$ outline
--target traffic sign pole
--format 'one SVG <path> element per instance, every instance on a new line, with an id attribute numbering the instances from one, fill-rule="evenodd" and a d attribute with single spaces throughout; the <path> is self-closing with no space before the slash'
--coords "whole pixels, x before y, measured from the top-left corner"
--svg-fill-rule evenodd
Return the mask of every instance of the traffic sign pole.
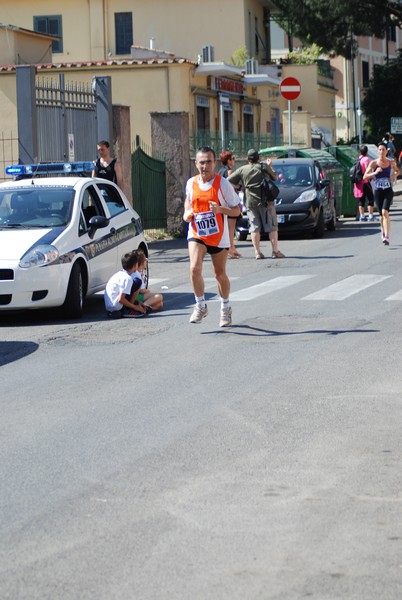
<path id="1" fill-rule="evenodd" d="M 292 143 L 292 121 L 291 104 L 291 100 L 295 99 L 300 95 L 301 89 L 301 84 L 296 78 L 292 77 L 287 77 L 283 79 L 280 85 L 280 90 L 282 97 L 288 100 L 288 108 L 289 138 L 289 145 L 293 144 Z"/>
<path id="2" fill-rule="evenodd" d="M 289 128 L 288 130 L 289 142 L 289 146 L 293 145 L 292 144 L 292 117 L 291 106 L 291 102 L 292 101 L 288 100 L 288 124 Z"/>

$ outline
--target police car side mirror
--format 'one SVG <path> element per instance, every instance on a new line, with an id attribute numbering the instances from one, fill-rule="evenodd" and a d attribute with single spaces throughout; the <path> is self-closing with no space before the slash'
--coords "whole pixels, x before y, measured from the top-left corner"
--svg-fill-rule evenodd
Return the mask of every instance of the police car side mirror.
<path id="1" fill-rule="evenodd" d="M 94 216 L 90 218 L 89 222 L 89 226 L 90 228 L 88 234 L 90 238 L 93 238 L 95 231 L 99 228 L 103 228 L 108 226 L 110 222 L 110 219 L 106 217 L 97 215 L 99 216 Z"/>

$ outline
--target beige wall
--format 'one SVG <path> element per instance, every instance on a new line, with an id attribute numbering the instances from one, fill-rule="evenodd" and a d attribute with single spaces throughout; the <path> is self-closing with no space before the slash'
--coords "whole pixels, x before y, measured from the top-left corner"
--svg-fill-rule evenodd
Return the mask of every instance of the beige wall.
<path id="1" fill-rule="evenodd" d="M 110 52 L 114 56 L 116 49 L 114 16 L 116 12 L 131 12 L 133 16 L 133 38 L 134 44 L 148 47 L 151 38 L 155 38 L 155 49 L 174 51 L 177 55 L 196 60 L 203 45 L 213 45 L 215 49 L 215 57 L 217 61 L 228 61 L 236 49 L 245 45 L 254 55 L 254 23 L 256 17 L 260 35 L 264 39 L 263 18 L 263 9 L 260 0 L 203 0 L 201 5 L 195 0 L 152 0 L 148 2 L 141 0 L 72 0 L 58 5 L 54 0 L 23 0 L 1 0 L 1 21 L 29 29 L 33 29 L 33 16 L 50 15 L 62 15 L 63 39 L 63 52 L 54 56 L 55 61 L 101 60 L 107 57 Z M 249 12 L 251 16 L 251 37 L 249 37 Z"/>
<path id="2" fill-rule="evenodd" d="M 316 64 L 306 65 L 283 65 L 283 78 L 291 76 L 296 78 L 301 83 L 301 92 L 299 96 L 296 100 L 291 101 L 291 109 L 295 116 L 292 123 L 296 128 L 297 140 L 304 136 L 304 131 L 309 131 L 309 121 L 311 121 L 311 128 L 318 127 L 328 130 L 331 137 L 331 143 L 335 145 L 336 139 L 336 122 L 335 107 L 336 91 L 335 87 L 329 87 L 332 82 L 328 80 L 328 86 L 322 85 L 321 79 L 318 73 L 318 69 Z M 283 118 L 284 133 L 287 138 L 287 134 L 288 126 L 288 118 L 284 113 Z M 308 139 L 302 143 L 310 144 L 310 140 Z"/>
<path id="3" fill-rule="evenodd" d="M 51 41 L 42 36 L 21 31 L 17 29 L 5 27 L 0 27 L 0 58 L 2 64 L 27 64 L 41 62 L 51 62 L 52 58 L 51 49 Z"/>

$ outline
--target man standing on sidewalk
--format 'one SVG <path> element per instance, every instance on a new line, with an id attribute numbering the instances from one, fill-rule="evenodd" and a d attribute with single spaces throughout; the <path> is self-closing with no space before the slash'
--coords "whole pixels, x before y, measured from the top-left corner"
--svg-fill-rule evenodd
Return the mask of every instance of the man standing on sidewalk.
<path id="1" fill-rule="evenodd" d="M 247 213 L 250 224 L 250 229 L 251 237 L 255 252 L 255 256 L 257 260 L 265 258 L 260 248 L 261 232 L 267 232 L 272 246 L 272 258 L 276 259 L 285 257 L 278 247 L 278 226 L 275 205 L 273 201 L 268 203 L 267 207 L 263 206 L 261 202 L 261 184 L 264 177 L 268 177 L 274 181 L 278 179 L 278 176 L 272 167 L 272 160 L 268 157 L 265 164 L 259 162 L 259 154 L 257 150 L 250 149 L 247 156 L 248 164 L 239 168 L 228 177 L 228 181 L 236 186 L 242 184 L 245 194 Z"/>
<path id="2" fill-rule="evenodd" d="M 199 323 L 207 316 L 208 312 L 204 292 L 204 280 L 202 274 L 203 260 L 206 254 L 210 254 L 221 300 L 220 327 L 230 326 L 232 322 L 232 312 L 229 300 L 230 282 L 226 272 L 227 253 L 230 243 L 227 216 L 235 217 L 239 215 L 239 199 L 232 186 L 226 179 L 215 173 L 216 161 L 216 155 L 212 148 L 206 146 L 198 149 L 195 162 L 199 175 L 189 179 L 186 186 L 186 194 L 183 219 L 189 224 L 188 233 L 188 245 L 190 261 L 190 274 L 196 303 L 189 323 Z"/>

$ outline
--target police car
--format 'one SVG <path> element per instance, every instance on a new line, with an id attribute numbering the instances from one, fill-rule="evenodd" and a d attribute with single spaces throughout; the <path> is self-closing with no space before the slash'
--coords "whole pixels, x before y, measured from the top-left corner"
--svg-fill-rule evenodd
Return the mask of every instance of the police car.
<path id="1" fill-rule="evenodd" d="M 104 179 L 82 176 L 91 172 L 93 162 L 83 163 L 20 165 L 6 167 L 6 173 L 15 176 L 14 180 L 0 184 L 0 311 L 54 307 L 62 307 L 65 317 L 76 318 L 82 315 L 85 296 L 103 290 L 112 274 L 121 269 L 121 257 L 124 253 L 141 248 L 148 257 L 148 250 L 140 217 L 119 188 L 113 183 Z"/>

